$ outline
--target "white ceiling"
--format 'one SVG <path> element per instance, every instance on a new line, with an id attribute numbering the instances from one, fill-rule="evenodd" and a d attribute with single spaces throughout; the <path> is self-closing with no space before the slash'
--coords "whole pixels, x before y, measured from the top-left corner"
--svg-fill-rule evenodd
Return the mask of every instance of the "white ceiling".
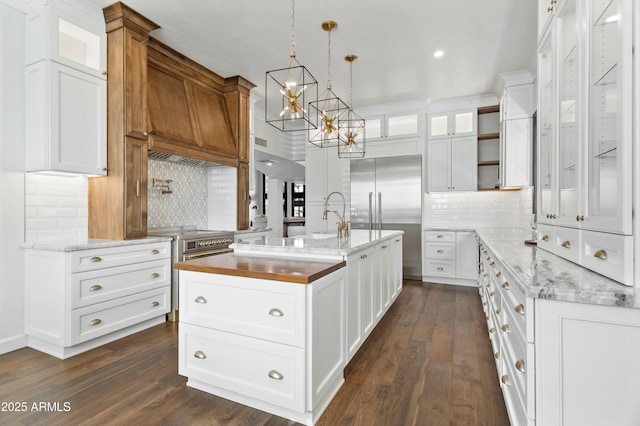
<path id="1" fill-rule="evenodd" d="M 348 54 L 356 54 L 359 58 L 353 65 L 353 102 L 355 109 L 359 106 L 414 99 L 434 100 L 493 93 L 498 73 L 531 68 L 535 65 L 537 0 L 297 0 L 295 6 L 295 41 L 298 61 L 307 67 L 319 82 L 319 93 L 326 87 L 328 62 L 328 34 L 320 28 L 323 21 L 335 20 L 339 28 L 331 33 L 331 77 L 334 93 L 349 102 L 349 65 L 343 58 Z M 152 32 L 152 36 L 224 77 L 240 75 L 257 85 L 254 93 L 260 97 L 264 92 L 265 71 L 288 66 L 291 31 L 291 1 L 286 0 L 127 0 L 123 2 L 162 27 Z M 87 0 L 102 7 L 112 4 L 114 0 Z M 434 59 L 433 52 L 439 49 L 446 51 L 442 58 Z"/>

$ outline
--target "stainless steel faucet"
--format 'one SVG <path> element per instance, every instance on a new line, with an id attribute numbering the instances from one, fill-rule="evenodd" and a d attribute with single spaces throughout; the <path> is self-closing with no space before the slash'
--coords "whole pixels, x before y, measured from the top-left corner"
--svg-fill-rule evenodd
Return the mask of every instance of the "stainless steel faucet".
<path id="1" fill-rule="evenodd" d="M 346 200 L 344 196 L 341 192 L 335 191 L 329 194 L 325 199 L 324 209 L 322 219 L 327 221 L 329 212 L 333 212 L 339 218 L 338 227 L 338 239 L 340 240 L 349 238 L 349 228 L 348 224 L 345 220 Z M 337 211 L 333 210 L 328 210 L 328 204 L 330 197 L 335 194 L 339 195 L 342 199 L 343 205 L 342 216 Z"/>

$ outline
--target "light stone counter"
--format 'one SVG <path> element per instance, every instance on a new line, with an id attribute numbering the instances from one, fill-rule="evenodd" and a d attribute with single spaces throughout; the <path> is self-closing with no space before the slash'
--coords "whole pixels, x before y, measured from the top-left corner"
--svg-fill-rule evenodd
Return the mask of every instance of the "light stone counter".
<path id="1" fill-rule="evenodd" d="M 66 239 L 36 242 L 26 242 L 21 244 L 21 248 L 49 251 L 57 251 L 64 252 L 114 247 L 127 246 L 167 241 L 171 241 L 172 237 L 148 237 L 143 239 L 123 240 L 91 239 Z"/>
<path id="2" fill-rule="evenodd" d="M 617 306 L 631 308 L 640 308 L 640 288 L 626 286 L 534 246 L 528 246 L 524 244 L 524 239 L 531 239 L 532 233 L 531 229 L 525 229 L 493 228 L 476 230 L 479 239 L 511 273 L 518 281 L 527 297 L 598 305 Z"/>
<path id="3" fill-rule="evenodd" d="M 351 230 L 350 238 L 345 242 L 338 241 L 338 236 L 319 234 L 319 238 L 302 237 L 268 237 L 260 240 L 237 243 L 230 246 L 237 252 L 263 254 L 275 254 L 325 256 L 339 256 L 344 257 L 367 249 L 382 241 L 391 239 L 404 233 L 403 231 L 384 230 L 379 235 L 377 231 L 359 230 Z"/>

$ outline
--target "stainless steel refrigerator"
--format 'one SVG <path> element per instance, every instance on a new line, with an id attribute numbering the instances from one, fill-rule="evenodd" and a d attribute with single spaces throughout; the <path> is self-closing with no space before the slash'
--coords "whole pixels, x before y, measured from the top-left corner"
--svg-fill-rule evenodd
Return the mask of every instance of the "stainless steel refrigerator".
<path id="1" fill-rule="evenodd" d="M 405 156 L 373 159 L 352 160 L 350 165 L 351 171 L 351 204 L 350 219 L 352 229 L 371 229 L 375 233 L 378 229 L 389 230 L 403 230 L 403 274 L 404 278 L 421 279 L 422 275 L 421 237 L 422 203 L 422 160 L 420 156 Z"/>

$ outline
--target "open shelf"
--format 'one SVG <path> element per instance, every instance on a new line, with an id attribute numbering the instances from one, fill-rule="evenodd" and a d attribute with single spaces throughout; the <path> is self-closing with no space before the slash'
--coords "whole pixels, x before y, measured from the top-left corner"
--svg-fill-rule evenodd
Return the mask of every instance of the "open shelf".
<path id="1" fill-rule="evenodd" d="M 478 139 L 479 141 L 482 140 L 499 139 L 500 135 L 499 132 L 495 132 L 497 133 L 492 133 L 480 134 L 478 135 Z"/>

